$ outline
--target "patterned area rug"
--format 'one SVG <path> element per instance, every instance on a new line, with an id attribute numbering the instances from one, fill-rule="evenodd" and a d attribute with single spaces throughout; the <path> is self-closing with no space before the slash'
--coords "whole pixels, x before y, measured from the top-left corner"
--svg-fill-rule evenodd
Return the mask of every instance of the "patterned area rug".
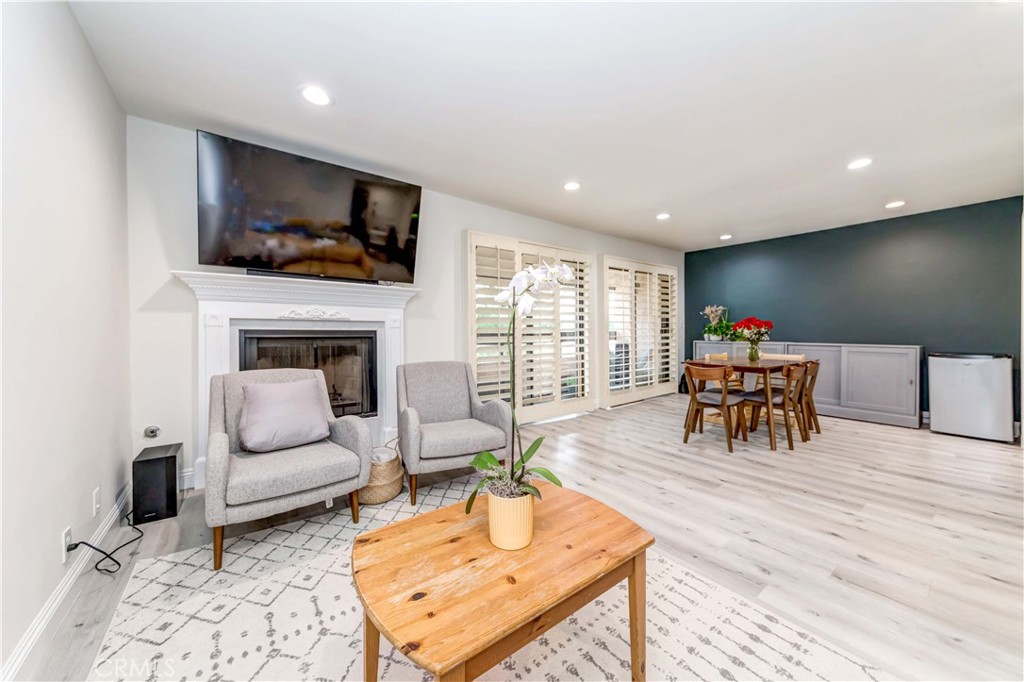
<path id="1" fill-rule="evenodd" d="M 213 572 L 210 545 L 138 563 L 125 590 L 94 665 L 90 679 L 209 680 L 362 680 L 362 613 L 351 577 L 350 552 L 357 533 L 465 499 L 475 481 L 466 476 L 422 491 L 419 508 L 411 508 L 405 494 L 382 506 L 361 508 L 361 523 L 353 525 L 347 509 L 226 541 L 223 571 Z M 876 680 L 883 676 L 877 669 L 692 572 L 656 551 L 648 551 L 648 678 L 652 680 Z M 486 680 L 614 680 L 630 678 L 627 591 L 625 581 L 484 675 Z M 383 680 L 431 680 L 383 639 L 379 674 Z"/>

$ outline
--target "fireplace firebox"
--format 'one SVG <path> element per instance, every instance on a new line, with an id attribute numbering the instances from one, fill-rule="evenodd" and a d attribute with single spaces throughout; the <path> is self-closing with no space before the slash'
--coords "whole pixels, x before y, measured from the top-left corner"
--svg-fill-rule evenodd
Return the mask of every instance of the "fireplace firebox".
<path id="1" fill-rule="evenodd" d="M 375 332 L 318 330 L 307 332 L 292 330 L 239 330 L 239 364 L 241 370 L 286 368 L 319 369 L 324 373 L 332 409 L 335 416 L 356 415 L 362 417 L 373 417 L 377 415 L 377 376 L 376 359 L 377 341 Z"/>

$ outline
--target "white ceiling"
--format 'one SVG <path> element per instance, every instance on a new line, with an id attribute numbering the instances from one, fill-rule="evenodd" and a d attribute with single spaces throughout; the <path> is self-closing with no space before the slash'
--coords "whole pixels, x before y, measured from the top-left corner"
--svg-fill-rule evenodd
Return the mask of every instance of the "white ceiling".
<path id="1" fill-rule="evenodd" d="M 186 127 L 253 136 L 455 195 L 584 228 L 688 250 L 721 245 L 719 234 L 732 233 L 738 243 L 1022 194 L 1024 142 L 1022 12 L 1021 3 L 721 4 L 380 4 L 86 3 L 73 8 L 127 113 Z M 297 96 L 305 83 L 319 83 L 337 100 L 333 106 L 319 110 Z M 847 162 L 866 155 L 875 163 L 857 173 L 846 169 Z M 894 198 L 908 201 L 899 212 L 882 208 Z M 576 194 L 561 189 L 570 178 L 583 183 Z M 662 210 L 673 214 L 668 222 L 654 220 Z"/>

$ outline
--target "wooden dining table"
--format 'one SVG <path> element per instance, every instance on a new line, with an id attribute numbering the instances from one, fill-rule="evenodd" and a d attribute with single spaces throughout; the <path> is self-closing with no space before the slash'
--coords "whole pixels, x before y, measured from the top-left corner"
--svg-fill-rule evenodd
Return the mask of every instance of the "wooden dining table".
<path id="1" fill-rule="evenodd" d="M 687 361 L 706 366 L 717 366 L 730 367 L 737 373 L 741 375 L 751 374 L 762 375 L 766 399 L 765 406 L 771 451 L 777 449 L 770 374 L 781 373 L 786 366 L 803 363 L 795 360 L 764 359 L 752 360 L 744 356 L 734 356 L 726 360 L 712 360 L 696 359 Z"/>

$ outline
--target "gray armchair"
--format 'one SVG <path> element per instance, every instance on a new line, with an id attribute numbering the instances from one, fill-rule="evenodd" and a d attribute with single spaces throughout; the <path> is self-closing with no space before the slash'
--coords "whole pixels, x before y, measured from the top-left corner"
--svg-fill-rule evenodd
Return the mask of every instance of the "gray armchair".
<path id="1" fill-rule="evenodd" d="M 214 570 L 221 569 L 224 526 L 266 517 L 348 494 L 353 520 L 358 523 L 358 490 L 367 484 L 370 471 L 372 443 L 368 427 L 360 418 L 353 416 L 335 418 L 331 409 L 323 373 L 319 370 L 290 369 L 247 371 L 215 376 L 211 379 L 209 433 L 206 469 L 205 512 L 207 524 L 214 530 Z M 257 453 L 243 451 L 239 442 L 239 423 L 243 402 L 243 384 L 274 383 L 308 380 L 318 378 L 324 414 L 329 424 L 329 435 L 325 440 L 274 452 Z"/>
<path id="2" fill-rule="evenodd" d="M 511 407 L 501 399 L 483 403 L 479 398 L 472 370 L 468 363 L 448 361 L 407 364 L 397 367 L 398 427 L 399 445 L 405 467 L 409 475 L 411 505 L 416 505 L 417 475 L 467 466 L 479 452 L 489 450 L 501 461 L 511 452 L 513 432 Z"/>

